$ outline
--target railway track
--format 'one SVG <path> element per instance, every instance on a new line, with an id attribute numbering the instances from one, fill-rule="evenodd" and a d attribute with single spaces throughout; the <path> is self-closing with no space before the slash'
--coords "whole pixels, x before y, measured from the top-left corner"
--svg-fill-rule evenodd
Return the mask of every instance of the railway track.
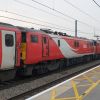
<path id="1" fill-rule="evenodd" d="M 45 75 L 39 76 L 37 75 L 35 78 L 31 77 L 20 79 L 16 79 L 6 82 L 4 82 L 0 83 L 0 100 L 24 100 L 24 99 L 36 94 L 54 85 L 56 85 L 56 84 L 68 79 L 86 70 L 90 68 L 100 64 L 100 60 L 96 60 L 98 61 L 93 61 L 82 65 L 72 66 L 69 68 L 64 69 L 60 69 L 51 73 L 49 73 Z"/>

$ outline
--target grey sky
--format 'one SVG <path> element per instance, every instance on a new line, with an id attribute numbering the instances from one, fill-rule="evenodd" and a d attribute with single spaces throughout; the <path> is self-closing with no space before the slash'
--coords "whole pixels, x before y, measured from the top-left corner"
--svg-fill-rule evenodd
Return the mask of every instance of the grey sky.
<path id="1" fill-rule="evenodd" d="M 31 1 L 33 0 L 18 0 L 16 1 L 20 1 L 30 5 L 39 9 L 45 10 L 45 11 L 53 14 L 55 15 L 48 14 L 31 7 L 26 6 L 19 3 L 14 0 L 1 0 L 0 3 L 0 10 L 6 10 L 8 11 L 17 13 L 28 17 L 35 18 L 35 19 L 26 18 L 11 14 L 3 12 L 0 11 L 0 16 L 5 16 L 19 19 L 35 23 L 45 25 L 45 26 L 38 25 L 34 24 L 25 23 L 18 21 L 11 20 L 4 18 L 0 17 L 0 22 L 5 22 L 20 26 L 30 27 L 41 28 L 50 28 L 46 26 L 48 26 L 52 27 L 53 30 L 59 30 L 57 31 L 67 32 L 67 34 L 72 35 L 75 33 L 71 31 L 75 31 L 74 30 L 74 20 L 72 20 L 51 10 L 37 4 L 33 2 Z M 87 13 L 95 18 L 97 20 L 94 20 L 88 16 L 80 12 L 76 9 L 72 7 L 72 6 L 68 4 L 63 0 L 37 0 L 37 1 L 42 3 L 55 9 L 59 10 L 59 11 L 64 13 L 72 17 L 90 25 L 90 26 L 80 23 L 78 23 L 78 30 L 80 30 L 80 32 L 78 32 L 78 36 L 82 36 L 90 38 L 93 38 L 94 28 L 95 26 L 95 33 L 99 35 L 100 35 L 100 8 L 95 4 L 94 4 L 92 0 L 65 0 L 70 2 L 72 2 L 71 3 Z M 100 0 L 96 0 L 99 4 L 100 4 Z M 60 18 L 55 16 L 54 15 L 60 16 Z M 50 23 L 55 24 L 57 25 L 51 25 Z M 69 31 L 68 30 L 70 29 L 69 28 L 73 30 Z M 46 22 L 50 22 L 48 23 L 50 24 L 46 23 Z M 40 20 L 42 21 L 39 21 Z"/>

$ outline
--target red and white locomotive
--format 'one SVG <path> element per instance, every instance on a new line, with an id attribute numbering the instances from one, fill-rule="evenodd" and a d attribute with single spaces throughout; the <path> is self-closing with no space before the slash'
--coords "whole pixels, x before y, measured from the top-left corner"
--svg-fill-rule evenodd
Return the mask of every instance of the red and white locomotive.
<path id="1" fill-rule="evenodd" d="M 62 66 L 68 66 L 72 64 L 75 64 L 80 62 L 89 61 L 91 60 L 100 58 L 100 41 L 91 40 L 87 39 L 77 38 L 68 36 L 65 34 L 54 32 L 53 33 L 47 30 L 38 30 L 20 27 L 16 27 L 12 25 L 3 23 L 0 23 L 0 80 L 6 80 L 11 79 L 15 76 L 16 72 L 20 73 L 24 75 L 32 75 L 34 69 L 40 72 L 44 71 L 53 70 L 54 70 Z"/>

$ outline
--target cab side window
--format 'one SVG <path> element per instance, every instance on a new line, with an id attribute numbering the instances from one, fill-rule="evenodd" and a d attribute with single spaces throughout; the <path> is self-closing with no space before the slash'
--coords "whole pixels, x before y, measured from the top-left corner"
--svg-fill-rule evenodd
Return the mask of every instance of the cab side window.
<path id="1" fill-rule="evenodd" d="M 38 36 L 36 35 L 31 35 L 31 42 L 34 43 L 38 43 Z"/>
<path id="2" fill-rule="evenodd" d="M 6 34 L 5 37 L 5 45 L 8 47 L 12 47 L 14 44 L 14 40 L 13 35 L 10 34 Z"/>
<path id="3" fill-rule="evenodd" d="M 60 40 L 58 40 L 58 45 L 60 48 Z"/>

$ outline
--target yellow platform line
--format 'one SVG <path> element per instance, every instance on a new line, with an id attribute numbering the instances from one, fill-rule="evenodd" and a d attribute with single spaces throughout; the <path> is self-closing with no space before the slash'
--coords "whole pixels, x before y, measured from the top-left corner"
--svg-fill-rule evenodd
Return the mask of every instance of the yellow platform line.
<path id="1" fill-rule="evenodd" d="M 53 100 L 76 100 L 76 97 L 70 97 L 66 98 L 59 98 Z"/>
<path id="2" fill-rule="evenodd" d="M 84 76 L 90 83 L 94 83 L 94 81 L 89 77 L 85 75 Z"/>
<path id="3" fill-rule="evenodd" d="M 100 74 L 100 72 L 99 71 L 95 71 L 94 69 L 93 73 L 98 74 Z"/>
<path id="4" fill-rule="evenodd" d="M 81 96 L 81 98 L 83 98 L 87 96 L 99 83 L 100 85 L 100 80 L 95 83 L 93 83 L 93 85 L 86 90 Z"/>
<path id="5" fill-rule="evenodd" d="M 56 96 L 56 90 L 54 90 L 56 89 L 52 90 L 52 93 L 51 100 L 55 100 Z"/>
<path id="6" fill-rule="evenodd" d="M 82 80 L 87 78 L 84 77 L 80 78 L 74 79 L 74 81 L 82 81 Z"/>
<path id="7" fill-rule="evenodd" d="M 64 98 L 56 98 L 56 92 L 55 88 L 52 92 L 51 100 L 71 100 L 76 99 L 76 97 L 72 97 Z"/>
<path id="8" fill-rule="evenodd" d="M 86 84 L 82 85 L 77 85 L 77 87 L 85 87 L 93 85 L 91 84 Z"/>
<path id="9" fill-rule="evenodd" d="M 72 80 L 71 83 L 72 81 L 72 85 L 76 98 L 76 100 L 82 100 L 79 95 L 78 89 L 76 84 L 75 81 Z"/>
<path id="10" fill-rule="evenodd" d="M 73 97 L 61 98 L 57 98 L 56 95 L 57 97 L 56 92 L 55 88 L 52 92 L 52 95 L 51 100 L 83 100 L 83 98 L 87 96 L 99 83 L 100 85 L 100 80 L 96 81 L 96 83 L 93 79 L 92 81 L 93 74 L 95 76 L 97 75 L 98 77 L 98 72 L 97 74 L 95 70 L 94 72 L 95 73 L 91 72 L 92 75 L 93 73 L 92 77 L 89 77 L 89 76 L 85 74 L 86 75 L 82 75 L 82 78 L 77 79 L 79 78 L 75 79 L 74 78 L 71 82 L 72 84 L 72 88 L 74 91 L 75 97 L 71 96 Z M 89 87 L 85 92 L 80 95 L 78 89 L 78 87 L 87 87 L 85 86 L 89 86 Z M 78 81 L 84 80 L 88 80 L 86 81 L 90 82 L 90 84 L 88 83 L 83 85 L 82 84 L 78 85 L 76 83 L 77 81 L 75 80 L 80 80 Z"/>

